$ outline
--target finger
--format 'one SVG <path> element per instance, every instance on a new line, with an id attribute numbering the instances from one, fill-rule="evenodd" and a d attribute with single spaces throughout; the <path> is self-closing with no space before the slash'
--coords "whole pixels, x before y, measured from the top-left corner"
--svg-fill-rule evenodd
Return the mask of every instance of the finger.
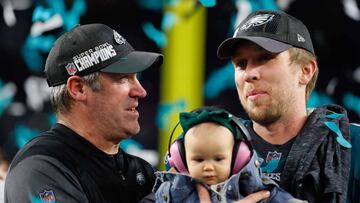
<path id="1" fill-rule="evenodd" d="M 197 190 L 200 203 L 211 203 L 211 201 L 209 193 L 207 190 L 204 186 L 200 184 L 196 184 L 196 188 Z"/>
<path id="2" fill-rule="evenodd" d="M 173 167 L 172 167 L 167 171 L 171 172 L 175 172 L 173 173 L 177 172 L 175 168 Z"/>
<path id="3" fill-rule="evenodd" d="M 268 191 L 262 190 L 264 191 L 258 191 L 260 192 L 253 193 L 249 195 L 242 200 L 237 203 L 254 203 L 258 202 L 267 198 L 269 198 L 270 194 L 270 192 Z"/>

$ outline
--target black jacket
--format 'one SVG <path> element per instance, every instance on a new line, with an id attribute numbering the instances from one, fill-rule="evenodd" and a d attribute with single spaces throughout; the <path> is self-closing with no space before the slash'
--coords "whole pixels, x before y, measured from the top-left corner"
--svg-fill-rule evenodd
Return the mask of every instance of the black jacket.
<path id="1" fill-rule="evenodd" d="M 53 128 L 30 141 L 16 156 L 11 164 L 5 188 L 5 202 L 12 202 L 16 203 L 29 202 L 36 202 L 36 200 L 47 200 L 55 199 L 56 202 L 90 202 L 103 203 L 107 202 L 111 203 L 126 202 L 138 202 L 146 195 L 150 193 L 154 182 L 154 171 L 151 165 L 142 159 L 128 154 L 120 150 L 118 154 L 114 155 L 108 155 L 98 149 L 86 140 L 68 128 L 60 124 L 56 124 Z"/>
<path id="2" fill-rule="evenodd" d="M 324 202 L 328 203 L 337 202 L 345 203 L 350 169 L 351 150 L 343 146 L 337 141 L 338 135 L 328 127 L 329 123 L 338 128 L 345 140 L 350 142 L 349 127 L 349 122 L 345 111 L 342 107 L 335 105 L 331 105 L 323 107 L 316 108 L 311 114 L 300 132 L 295 139 L 287 158 L 281 176 L 280 187 L 291 193 L 296 198 L 307 200 L 311 203 L 317 203 Z M 248 127 L 253 126 L 247 124 Z"/>

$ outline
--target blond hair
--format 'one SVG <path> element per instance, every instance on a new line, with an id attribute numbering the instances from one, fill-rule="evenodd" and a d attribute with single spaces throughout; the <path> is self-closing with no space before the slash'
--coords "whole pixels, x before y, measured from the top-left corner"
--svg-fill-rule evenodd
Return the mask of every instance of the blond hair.
<path id="1" fill-rule="evenodd" d="M 316 68 L 314 74 L 309 82 L 306 87 L 305 97 L 306 101 L 308 100 L 310 95 L 314 89 L 316 84 L 319 72 L 317 64 L 317 61 L 316 56 L 309 52 L 304 49 L 293 47 L 289 49 L 290 59 L 290 64 L 294 64 L 297 66 L 302 67 L 306 65 L 312 61 L 316 62 L 315 63 Z"/>

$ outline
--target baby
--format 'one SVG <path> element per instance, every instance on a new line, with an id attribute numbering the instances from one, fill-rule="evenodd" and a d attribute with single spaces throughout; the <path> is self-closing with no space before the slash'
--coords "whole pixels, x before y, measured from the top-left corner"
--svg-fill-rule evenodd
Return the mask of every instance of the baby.
<path id="1" fill-rule="evenodd" d="M 177 140 L 169 146 L 168 164 L 180 173 L 166 172 L 156 172 L 157 179 L 153 191 L 155 192 L 156 202 L 199 202 L 198 196 L 195 185 L 202 184 L 208 189 L 212 202 L 231 202 L 239 200 L 252 193 L 262 190 L 269 190 L 271 194 L 269 198 L 263 202 L 305 202 L 303 201 L 294 199 L 291 195 L 279 188 L 275 182 L 265 176 L 261 176 L 259 169 L 260 163 L 256 154 L 251 146 L 249 133 L 239 120 L 225 110 L 213 107 L 203 107 L 190 112 L 184 112 L 180 113 L 180 119 L 179 123 L 184 130 Z"/>

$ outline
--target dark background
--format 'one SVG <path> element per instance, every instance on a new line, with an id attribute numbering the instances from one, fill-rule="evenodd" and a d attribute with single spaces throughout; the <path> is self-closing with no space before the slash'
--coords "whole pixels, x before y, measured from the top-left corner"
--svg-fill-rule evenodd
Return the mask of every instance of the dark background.
<path id="1" fill-rule="evenodd" d="M 55 122 L 55 118 L 51 110 L 47 96 L 48 89 L 43 78 L 43 64 L 41 60 L 45 60 L 49 48 L 47 44 L 51 42 L 50 38 L 56 38 L 76 23 L 104 23 L 115 29 L 129 41 L 137 49 L 157 52 L 161 52 L 162 48 L 145 33 L 142 25 L 149 22 L 156 28 L 161 30 L 161 24 L 164 19 L 163 3 L 172 1 L 152 0 L 147 1 L 123 0 L 76 0 L 55 1 L 65 6 L 63 11 L 50 0 L 46 1 L 12 0 L 0 0 L 3 9 L 0 13 L 0 144 L 11 158 L 23 144 L 38 133 L 47 129 Z M 271 8 L 275 6 L 302 20 L 310 31 L 317 56 L 320 70 L 319 80 L 316 89 L 309 102 L 309 106 L 318 106 L 322 104 L 333 103 L 343 105 L 349 112 L 350 121 L 360 122 L 360 21 L 359 0 L 342 1 L 338 0 L 327 1 L 323 0 L 253 1 L 246 1 L 251 7 L 252 11 L 259 8 Z M 232 35 L 234 19 L 241 12 L 236 5 L 238 1 L 223 0 L 217 2 L 216 6 L 207 8 L 206 42 L 206 62 L 205 77 L 206 81 L 219 69 L 227 65 L 228 61 L 219 60 L 216 56 L 217 46 L 226 38 Z M 157 151 L 157 144 L 158 128 L 155 121 L 158 112 L 160 92 L 160 69 L 151 69 L 141 73 L 141 81 L 148 93 L 148 97 L 141 101 L 139 109 L 141 113 L 140 122 L 142 129 L 139 136 L 134 137 L 135 145 L 143 149 Z M 238 115 L 245 116 L 239 103 L 234 84 L 229 84 L 216 94 L 212 94 L 205 87 L 203 95 L 205 99 L 204 104 L 220 106 Z M 59 12 L 68 24 L 43 32 L 40 39 L 30 35 L 30 30 L 35 23 L 46 23 L 51 17 Z M 12 12 L 16 19 L 15 23 L 5 19 L 12 15 L 5 11 L 11 4 Z M 82 14 L 76 15 L 75 4 L 83 5 Z M 41 42 L 37 44 L 34 40 L 32 46 L 26 43 L 35 38 Z M 353 2 L 348 7 L 342 2 Z M 197 6 L 203 6 L 201 1 Z M 281 5 L 285 2 L 286 6 Z"/>

